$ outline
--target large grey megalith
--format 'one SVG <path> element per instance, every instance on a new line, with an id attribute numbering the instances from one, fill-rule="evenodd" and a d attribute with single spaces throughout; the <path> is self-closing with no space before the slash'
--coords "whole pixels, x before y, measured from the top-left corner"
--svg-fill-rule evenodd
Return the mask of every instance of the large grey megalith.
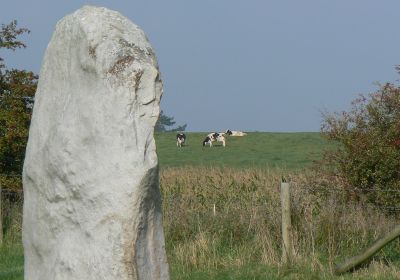
<path id="1" fill-rule="evenodd" d="M 143 31 L 130 21 L 117 12 L 98 7 L 86 6 L 59 21 L 45 53 L 36 94 L 23 172 L 24 196 L 23 229 L 23 240 L 25 257 L 25 280 L 82 280 L 169 279 L 164 242 L 156 149 L 153 135 L 154 127 L 159 114 L 159 104 L 162 93 L 162 84 L 155 55 Z"/>

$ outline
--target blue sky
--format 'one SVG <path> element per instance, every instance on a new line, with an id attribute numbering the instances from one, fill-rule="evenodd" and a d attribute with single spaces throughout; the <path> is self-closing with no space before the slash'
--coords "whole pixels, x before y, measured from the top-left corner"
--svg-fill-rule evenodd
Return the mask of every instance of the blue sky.
<path id="1" fill-rule="evenodd" d="M 393 67 L 400 63 L 400 38 L 398 28 L 398 12 L 400 8 L 400 1 L 342 0 L 285 1 L 249 0 L 245 1 L 213 0 L 194 1 L 180 0 L 136 1 L 132 0 L 94 1 L 15 0 L 2 2 L 0 12 L 0 23 L 7 23 L 14 19 L 18 20 L 19 26 L 29 28 L 31 33 L 23 37 L 29 48 L 15 52 L 1 51 L 1 55 L 11 67 L 27 69 L 39 73 L 44 52 L 58 20 L 86 4 L 106 7 L 120 12 L 138 25 L 144 30 L 157 54 L 164 83 L 164 94 L 161 105 L 166 114 L 174 117 L 178 124 L 188 123 L 188 131 L 242 130 L 247 131 L 318 131 L 322 120 L 320 110 L 339 111 L 348 109 L 351 101 L 361 93 L 368 93 L 377 90 L 376 82 L 396 82 L 400 77 Z"/>

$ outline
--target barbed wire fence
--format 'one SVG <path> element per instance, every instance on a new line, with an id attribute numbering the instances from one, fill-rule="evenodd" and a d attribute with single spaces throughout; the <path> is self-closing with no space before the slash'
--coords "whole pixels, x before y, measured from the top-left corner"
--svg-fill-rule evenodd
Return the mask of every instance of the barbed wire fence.
<path id="1" fill-rule="evenodd" d="M 396 212 L 400 213 L 400 189 L 393 189 L 389 188 L 387 189 L 365 188 L 354 187 L 350 188 L 351 187 L 343 188 L 337 188 L 331 189 L 333 188 L 313 187 L 309 187 L 305 190 L 315 193 L 315 192 L 327 194 L 327 193 L 334 194 L 341 194 L 344 192 L 349 193 L 353 193 L 358 195 L 365 194 L 370 194 L 376 192 L 385 193 L 390 194 L 394 196 L 398 196 L 399 200 L 398 204 L 392 205 L 375 205 L 375 207 L 380 209 L 384 211 Z M 0 192 L 1 192 L 0 196 L 1 198 L 9 196 L 13 196 L 15 197 L 20 196 L 21 200 L 23 200 L 23 189 L 10 189 L 6 186 L 0 184 Z M 1 174 L 0 172 L 0 177 L 7 178 L 18 178 L 22 179 L 22 175 L 14 174 Z"/>
<path id="2" fill-rule="evenodd" d="M 396 215 L 400 215 L 400 189 L 394 189 L 390 188 L 386 189 L 366 188 L 359 188 L 355 187 L 351 188 L 344 188 L 340 187 L 334 188 L 329 188 L 322 186 L 312 185 L 308 187 L 303 186 L 302 191 L 310 193 L 316 193 L 320 195 L 342 195 L 345 193 L 353 193 L 357 195 L 366 194 L 370 194 L 375 192 L 384 193 L 395 198 L 391 201 L 399 202 L 391 205 L 373 205 L 374 209 L 387 213 Z M 2 244 L 4 227 L 4 221 L 11 218 L 11 209 L 16 206 L 22 209 L 23 197 L 23 190 L 14 188 L 15 189 L 8 188 L 8 186 L 2 186 L 0 180 L 0 244 Z M 287 224 L 290 219 L 290 210 L 284 211 L 285 210 L 284 203 L 282 203 L 281 212 L 282 210 L 282 235 L 283 239 L 282 243 L 283 253 L 283 259 L 289 261 L 293 254 L 289 248 L 293 248 L 290 237 L 291 233 L 288 231 L 284 231 L 285 228 L 290 229 L 292 225 Z M 196 208 L 196 204 L 200 205 L 205 203 L 211 205 L 211 210 L 214 216 L 216 215 L 216 204 L 212 201 L 205 201 L 204 198 L 201 199 L 194 197 L 190 199 L 194 204 L 194 208 Z M 167 206 L 175 204 L 179 201 L 179 197 L 170 196 L 172 197 L 165 197 L 163 201 Z M 22 176 L 17 174 L 0 174 L 0 177 L 7 178 L 22 179 Z M 268 202 L 266 197 L 265 202 L 259 201 L 255 203 L 260 206 Z M 286 200 L 290 200 L 290 194 L 288 193 Z M 283 215 L 285 211 L 287 216 L 285 220 Z M 296 188 L 296 184 L 293 184 L 292 188 Z"/>
<path id="3" fill-rule="evenodd" d="M 390 189 L 360 188 L 354 187 L 345 189 L 341 187 L 333 188 L 328 188 L 323 186 L 311 185 L 311 186 L 302 188 L 303 191 L 320 195 L 330 195 L 337 196 L 345 194 L 353 193 L 357 195 L 366 194 L 370 194 L 375 192 L 384 193 L 395 198 L 393 201 L 398 201 L 398 203 L 387 205 L 368 204 L 379 211 L 396 215 L 400 215 L 400 189 Z M 8 186 L 2 185 L 0 180 L 0 224 L 4 217 L 8 215 L 13 203 L 22 207 L 23 199 L 23 191 L 21 187 L 20 189 L 14 188 L 9 188 Z M 193 207 L 196 208 L 196 204 L 200 206 L 201 205 L 206 204 L 210 205 L 215 216 L 216 202 L 210 201 L 206 198 L 193 197 L 189 199 L 193 202 Z M 168 208 L 168 205 L 173 205 L 179 202 L 180 198 L 173 196 L 163 197 L 163 202 Z M 0 178 L 11 178 L 22 179 L 22 176 L 17 174 L 0 174 Z M 249 203 L 254 203 L 259 205 L 252 205 L 262 207 L 267 201 L 267 197 L 263 203 L 262 199 L 256 202 L 250 200 Z M 296 184 L 292 184 L 292 188 L 296 188 Z"/>

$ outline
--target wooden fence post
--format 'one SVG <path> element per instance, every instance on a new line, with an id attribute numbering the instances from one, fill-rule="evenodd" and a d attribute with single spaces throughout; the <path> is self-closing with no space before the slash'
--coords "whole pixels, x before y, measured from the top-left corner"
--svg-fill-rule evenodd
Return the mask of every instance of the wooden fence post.
<path id="1" fill-rule="evenodd" d="M 291 222 L 290 199 L 290 184 L 282 181 L 281 186 L 281 196 L 282 218 L 282 242 L 283 240 L 282 247 L 282 261 L 286 263 L 292 261 L 293 256 L 293 252 L 291 228 Z"/>
<path id="2" fill-rule="evenodd" d="M 213 215 L 215 218 L 216 214 L 216 206 L 214 202 L 213 207 Z"/>

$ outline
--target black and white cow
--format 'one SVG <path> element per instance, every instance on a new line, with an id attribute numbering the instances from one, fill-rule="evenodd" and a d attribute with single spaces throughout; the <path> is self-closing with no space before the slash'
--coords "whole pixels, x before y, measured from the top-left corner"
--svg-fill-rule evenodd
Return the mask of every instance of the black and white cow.
<path id="1" fill-rule="evenodd" d="M 230 136 L 243 136 L 247 135 L 247 133 L 240 131 L 232 131 L 228 129 L 225 133 Z"/>
<path id="2" fill-rule="evenodd" d="M 206 146 L 208 144 L 211 148 L 212 146 L 212 142 L 216 141 L 221 142 L 222 142 L 223 147 L 227 146 L 226 145 L 225 138 L 225 133 L 218 133 L 214 132 L 207 135 L 203 142 L 203 146 Z"/>
<path id="3" fill-rule="evenodd" d="M 184 144 L 186 140 L 186 135 L 183 133 L 178 133 L 176 137 L 177 138 L 177 142 L 176 143 L 178 147 L 182 147 L 183 143 Z"/>

